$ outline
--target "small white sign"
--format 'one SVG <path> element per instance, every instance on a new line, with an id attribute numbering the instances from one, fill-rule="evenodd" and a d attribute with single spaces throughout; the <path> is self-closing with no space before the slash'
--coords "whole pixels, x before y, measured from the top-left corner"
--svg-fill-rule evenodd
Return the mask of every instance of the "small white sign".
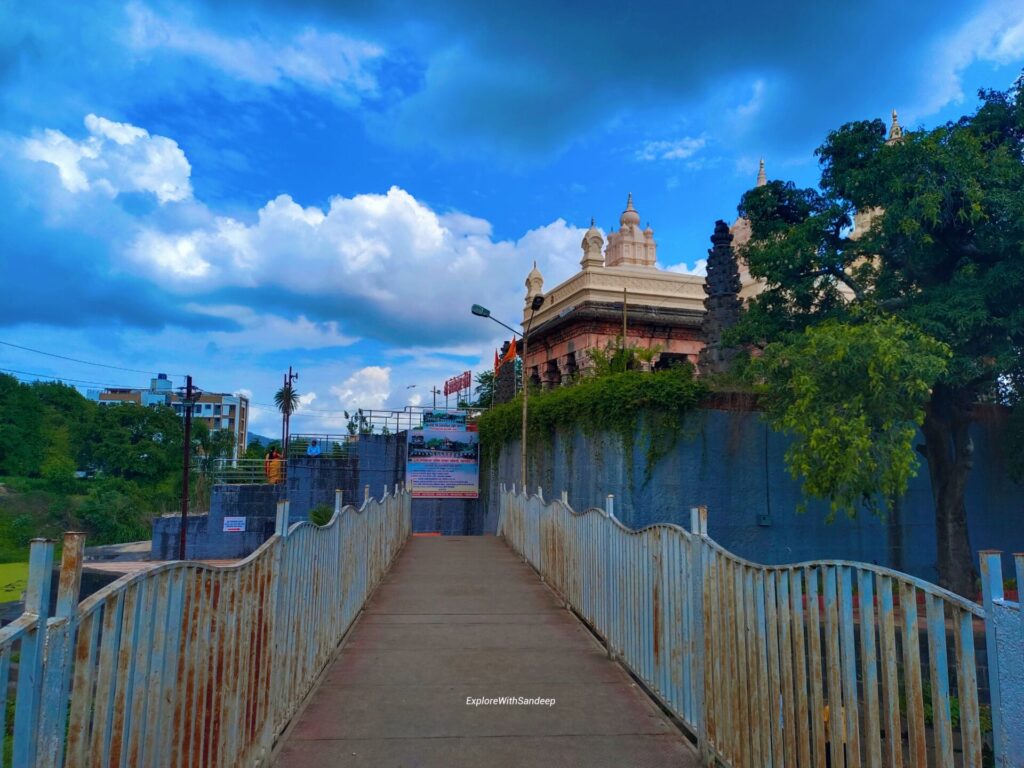
<path id="1" fill-rule="evenodd" d="M 246 529 L 246 517 L 225 517 L 223 520 L 223 532 L 244 532 Z"/>

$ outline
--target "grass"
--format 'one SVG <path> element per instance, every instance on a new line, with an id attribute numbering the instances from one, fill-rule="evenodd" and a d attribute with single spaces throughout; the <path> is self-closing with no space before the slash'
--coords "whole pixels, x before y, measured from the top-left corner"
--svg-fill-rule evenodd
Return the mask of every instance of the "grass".
<path id="1" fill-rule="evenodd" d="M 26 587 L 29 567 L 27 562 L 18 562 L 16 563 L 0 563 L 0 602 L 19 600 Z"/>

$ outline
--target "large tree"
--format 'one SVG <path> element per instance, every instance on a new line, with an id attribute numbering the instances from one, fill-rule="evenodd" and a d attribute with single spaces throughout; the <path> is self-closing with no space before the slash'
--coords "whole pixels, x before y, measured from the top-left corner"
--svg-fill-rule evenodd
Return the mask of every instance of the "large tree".
<path id="1" fill-rule="evenodd" d="M 936 566 L 941 584 L 964 595 L 973 591 L 973 567 L 965 509 L 965 487 L 974 460 L 970 429 L 974 403 L 996 399 L 1014 407 L 1020 398 L 1024 336 L 1024 80 L 1006 92 L 983 91 L 977 112 L 934 129 L 887 133 L 881 120 L 850 123 L 831 133 L 817 152 L 822 171 L 819 189 L 798 189 L 792 183 L 772 182 L 745 194 L 739 212 L 751 222 L 752 238 L 743 251 L 753 275 L 766 281 L 766 290 L 750 306 L 736 336 L 754 344 L 795 345 L 805 329 L 825 323 L 876 323 L 889 316 L 951 350 L 948 365 L 939 367 L 922 407 L 920 452 L 927 464 L 934 500 L 938 547 Z M 885 385 L 885 379 L 861 377 L 862 395 L 869 396 L 869 387 Z M 825 399 L 821 408 L 851 407 Z M 893 390 L 906 384 L 892 379 Z M 776 378 L 776 388 L 790 385 Z"/>

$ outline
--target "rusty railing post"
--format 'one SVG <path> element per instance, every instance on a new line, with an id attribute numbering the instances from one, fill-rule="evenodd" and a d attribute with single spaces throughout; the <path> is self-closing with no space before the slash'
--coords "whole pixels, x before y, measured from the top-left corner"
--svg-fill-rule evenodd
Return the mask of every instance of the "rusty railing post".
<path id="1" fill-rule="evenodd" d="M 30 541 L 29 573 L 25 597 L 24 613 L 35 615 L 38 620 L 34 631 L 25 635 L 21 641 L 15 709 L 12 760 L 12 766 L 33 766 L 35 762 L 38 740 L 37 732 L 41 703 L 43 660 L 46 639 L 54 546 L 52 541 L 42 538 L 35 538 Z"/>
<path id="2" fill-rule="evenodd" d="M 705 538 L 707 534 L 707 506 L 691 507 L 690 570 L 689 578 L 692 625 L 689 654 L 691 667 L 690 680 L 694 722 L 701 765 L 712 765 L 714 760 L 708 740 L 705 687 L 705 668 L 706 664 L 704 638 L 706 629 L 704 620 Z"/>
<path id="3" fill-rule="evenodd" d="M 1011 647 L 1000 641 L 1000 635 L 1010 629 L 1006 622 L 997 620 L 997 612 L 1002 611 L 1002 606 L 997 606 L 996 601 L 1002 602 L 1004 598 L 1001 559 L 1001 552 L 994 550 L 986 550 L 979 553 L 984 614 L 988 675 L 991 708 L 993 749 L 996 766 L 1007 766 L 1016 764 L 1008 750 L 1007 733 L 1004 729 L 1002 683 L 1003 670 L 1013 663 L 1007 656 L 1005 647 Z M 1005 646 L 1001 659 L 1000 646 Z M 1021 567 L 1018 562 L 1018 574 Z"/>
<path id="4" fill-rule="evenodd" d="M 613 636 L 614 629 L 617 625 L 614 615 L 614 586 L 617 582 L 612 562 L 613 538 L 615 533 L 614 526 L 614 518 L 610 510 L 613 503 L 613 498 L 610 494 L 606 499 L 606 514 L 604 520 L 605 533 L 604 540 L 604 581 L 606 624 L 603 630 L 608 659 L 614 659 L 615 655 Z"/>
<path id="5" fill-rule="evenodd" d="M 86 533 L 69 532 L 64 534 L 62 555 L 55 616 L 48 624 L 41 691 L 42 697 L 40 714 L 37 758 L 41 767 L 56 768 L 62 765 L 65 742 L 64 726 L 66 721 L 73 664 L 71 643 L 75 627 L 74 618 L 79 598 Z"/>

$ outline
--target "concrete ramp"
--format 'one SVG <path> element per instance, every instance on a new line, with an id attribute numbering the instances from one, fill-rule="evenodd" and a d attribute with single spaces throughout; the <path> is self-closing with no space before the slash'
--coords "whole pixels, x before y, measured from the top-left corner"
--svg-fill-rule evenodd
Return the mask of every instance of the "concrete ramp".
<path id="1" fill-rule="evenodd" d="M 291 730 L 286 733 L 275 764 L 279 768 L 342 766 L 441 768 L 521 766 L 585 766 L 592 767 L 698 766 L 696 750 L 620 667 L 606 658 L 605 650 L 528 567 L 496 537 L 423 537 L 410 540 L 352 631 L 343 648 Z"/>

